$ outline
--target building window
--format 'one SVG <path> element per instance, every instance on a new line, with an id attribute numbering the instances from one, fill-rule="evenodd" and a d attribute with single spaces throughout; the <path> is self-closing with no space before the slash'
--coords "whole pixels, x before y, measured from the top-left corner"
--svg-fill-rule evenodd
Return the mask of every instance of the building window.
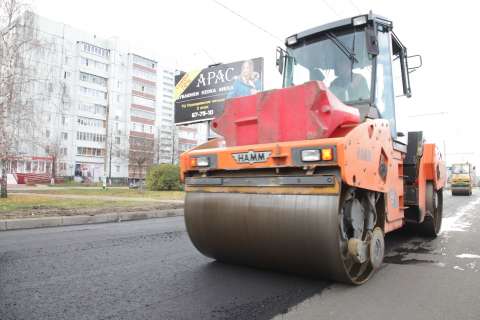
<path id="1" fill-rule="evenodd" d="M 80 80 L 83 81 L 99 85 L 106 87 L 107 85 L 107 80 L 106 78 L 91 74 L 83 72 L 80 72 Z"/>
<path id="2" fill-rule="evenodd" d="M 104 134 L 95 133 L 87 132 L 77 132 L 77 140 L 83 141 L 100 142 L 104 142 L 106 137 Z"/>
<path id="3" fill-rule="evenodd" d="M 63 156 L 67 156 L 67 148 L 63 147 L 64 148 L 60 148 L 60 155 Z"/>
<path id="4" fill-rule="evenodd" d="M 61 121 L 63 126 L 64 125 L 66 124 L 66 117 L 62 115 Z"/>
<path id="5" fill-rule="evenodd" d="M 91 113 L 93 114 L 106 115 L 106 106 L 105 106 L 98 104 L 80 103 L 79 106 L 79 110 L 85 112 Z"/>
<path id="6" fill-rule="evenodd" d="M 131 115 L 134 116 L 144 118 L 144 119 L 155 120 L 155 113 L 150 112 L 142 110 L 132 108 L 131 111 Z"/>
<path id="7" fill-rule="evenodd" d="M 68 134 L 69 133 L 63 132 L 61 134 L 62 139 L 64 140 L 68 140 Z"/>
<path id="8" fill-rule="evenodd" d="M 143 93 L 154 94 L 156 93 L 156 90 L 155 85 L 148 85 L 139 81 L 134 80 L 133 83 L 133 90 L 143 92 Z"/>
<path id="9" fill-rule="evenodd" d="M 51 137 L 50 136 L 50 131 L 47 129 L 45 132 L 46 139 L 47 138 Z"/>
<path id="10" fill-rule="evenodd" d="M 105 120 L 93 119 L 95 118 L 78 117 L 78 124 L 82 126 L 88 126 L 102 128 L 102 127 L 105 128 Z"/>
<path id="11" fill-rule="evenodd" d="M 88 53 L 93 54 L 104 57 L 109 57 L 110 54 L 110 50 L 106 49 L 87 43 L 81 42 L 81 47 L 82 51 Z"/>
<path id="12" fill-rule="evenodd" d="M 120 137 L 115 137 L 115 144 L 120 144 Z"/>
<path id="13" fill-rule="evenodd" d="M 137 68 L 134 65 L 133 72 L 133 76 L 139 78 L 145 79 L 154 82 L 156 82 L 157 78 L 157 76 L 155 72 L 149 71 L 143 69 Z"/>
<path id="14" fill-rule="evenodd" d="M 101 71 L 108 72 L 108 64 L 107 64 L 97 61 L 90 59 L 86 59 L 88 58 L 81 57 L 81 65 L 88 67 L 91 67 Z"/>
<path id="15" fill-rule="evenodd" d="M 114 166 L 116 167 L 116 173 L 119 173 L 120 171 L 120 166 L 116 165 L 118 166 Z"/>
<path id="16" fill-rule="evenodd" d="M 104 156 L 104 149 L 97 148 L 83 147 L 77 147 L 77 155 L 86 156 L 92 156 L 99 157 Z"/>
<path id="17" fill-rule="evenodd" d="M 80 93 L 87 96 L 98 98 L 105 100 L 107 99 L 107 92 L 99 90 L 89 88 L 80 86 Z"/>
<path id="18" fill-rule="evenodd" d="M 134 54 L 133 57 L 133 62 L 136 64 L 144 66 L 149 68 L 154 69 L 156 68 L 156 62 L 152 60 L 145 58 L 142 57 Z"/>
<path id="19" fill-rule="evenodd" d="M 149 107 L 151 108 L 155 108 L 156 104 L 155 101 L 148 99 L 136 96 L 132 96 L 132 104 Z"/>

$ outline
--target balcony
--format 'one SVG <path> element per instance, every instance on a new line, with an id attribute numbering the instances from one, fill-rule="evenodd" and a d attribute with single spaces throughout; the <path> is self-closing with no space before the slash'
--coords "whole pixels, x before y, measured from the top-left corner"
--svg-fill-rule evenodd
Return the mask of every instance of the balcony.
<path id="1" fill-rule="evenodd" d="M 157 73 L 156 69 L 155 69 L 145 66 L 135 63 L 132 64 L 134 68 L 136 68 L 156 74 Z"/>
<path id="2" fill-rule="evenodd" d="M 132 90 L 132 95 L 148 99 L 155 101 L 156 99 L 155 95 L 149 94 L 134 90 Z"/>
<path id="3" fill-rule="evenodd" d="M 150 125 L 154 125 L 155 123 L 155 121 L 154 120 L 146 119 L 141 117 L 135 116 L 131 116 L 131 121 L 134 122 Z"/>
<path id="4" fill-rule="evenodd" d="M 135 81 L 141 82 L 149 85 L 157 87 L 156 86 L 156 82 L 142 78 L 136 76 L 132 76 L 132 79 Z"/>
<path id="5" fill-rule="evenodd" d="M 155 113 L 155 108 L 153 108 L 141 105 L 135 104 L 131 104 L 131 106 L 132 108 L 141 110 L 150 112 Z"/>

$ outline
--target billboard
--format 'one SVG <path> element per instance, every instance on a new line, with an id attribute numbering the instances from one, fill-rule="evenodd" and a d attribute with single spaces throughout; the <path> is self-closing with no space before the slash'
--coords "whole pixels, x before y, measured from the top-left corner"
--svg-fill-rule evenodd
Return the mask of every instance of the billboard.
<path id="1" fill-rule="evenodd" d="M 175 124 L 182 124 L 207 121 L 213 119 L 223 111 L 224 101 L 229 98 L 250 95 L 263 90 L 263 58 L 257 58 L 253 59 L 224 64 L 215 65 L 205 69 L 188 72 L 181 72 L 176 75 L 175 80 L 175 91 L 174 95 L 175 103 Z"/>

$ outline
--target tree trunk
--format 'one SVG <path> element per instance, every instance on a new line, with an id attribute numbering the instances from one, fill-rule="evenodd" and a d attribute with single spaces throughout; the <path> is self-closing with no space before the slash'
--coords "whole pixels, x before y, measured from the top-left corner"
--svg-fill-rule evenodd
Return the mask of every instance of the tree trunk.
<path id="1" fill-rule="evenodd" d="M 7 198 L 8 193 L 7 192 L 7 177 L 6 166 L 6 162 L 3 158 L 1 161 L 1 177 L 0 182 L 1 180 L 0 194 L 0 198 Z"/>
<path id="2" fill-rule="evenodd" d="M 52 169 L 51 176 L 54 180 L 55 182 L 57 175 L 57 158 L 56 156 L 52 156 Z"/>

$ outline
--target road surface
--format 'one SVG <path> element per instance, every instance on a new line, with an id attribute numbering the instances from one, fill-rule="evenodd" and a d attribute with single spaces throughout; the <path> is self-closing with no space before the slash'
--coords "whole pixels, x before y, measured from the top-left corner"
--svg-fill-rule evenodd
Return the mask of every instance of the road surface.
<path id="1" fill-rule="evenodd" d="M 472 197 L 455 197 L 445 194 L 444 230 L 438 239 L 427 241 L 403 232 L 396 232 L 386 237 L 388 250 L 384 265 L 368 283 L 359 287 L 354 287 L 290 275 L 216 263 L 197 252 L 188 239 L 182 217 L 167 218 L 131 222 L 0 232 L 0 319 L 272 319 L 447 319 L 480 319 L 480 192 L 476 191 Z"/>

